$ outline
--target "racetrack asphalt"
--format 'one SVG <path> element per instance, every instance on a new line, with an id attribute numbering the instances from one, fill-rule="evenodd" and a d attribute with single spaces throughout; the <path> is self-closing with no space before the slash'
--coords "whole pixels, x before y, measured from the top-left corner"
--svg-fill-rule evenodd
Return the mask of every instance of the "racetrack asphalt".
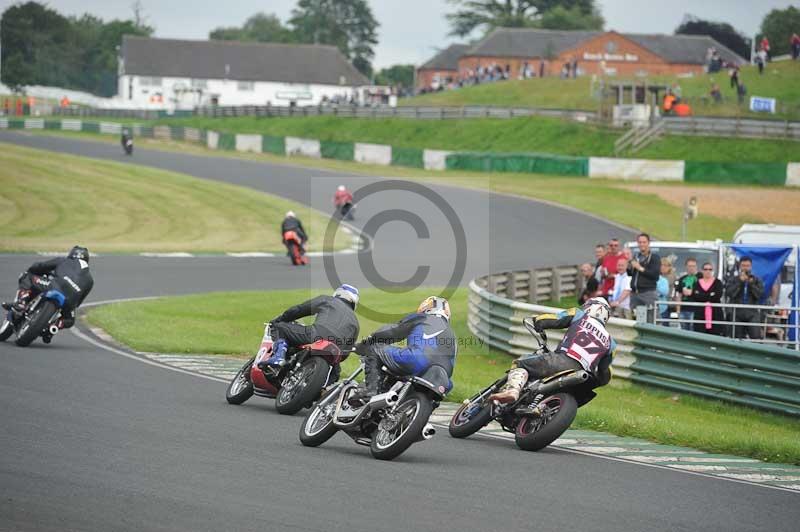
<path id="1" fill-rule="evenodd" d="M 26 349 L 0 343 L 0 403 L 3 426 L 0 438 L 0 530 L 106 531 L 111 530 L 288 530 L 353 531 L 438 530 L 670 530 L 797 530 L 800 515 L 797 494 L 552 449 L 536 453 L 521 452 L 508 442 L 482 438 L 455 440 L 442 433 L 413 447 L 393 463 L 373 461 L 368 452 L 340 434 L 318 449 L 303 448 L 297 438 L 301 418 L 277 415 L 271 401 L 255 398 L 239 408 L 225 403 L 223 383 L 154 366 L 98 348 L 69 333 L 61 333 L 48 347 L 38 342 Z M 619 229 L 551 206 L 510 198 L 435 186 L 461 216 L 466 234 L 479 240 L 468 254 L 465 277 L 505 268 L 574 263 L 589 256 L 594 243 L 622 233 Z M 291 269 L 284 258 L 252 259 L 209 257 L 185 259 L 103 256 L 92 262 L 96 283 L 93 300 L 224 290 L 267 289 L 325 285 L 320 259 L 308 270 Z M 355 185 L 376 180 L 271 164 L 137 149 L 132 162 L 233 182 L 313 204 L 317 188 L 331 189 L 340 182 Z M 388 279 L 403 279 L 418 265 L 414 232 L 394 221 L 375 232 L 375 262 Z M 126 162 L 109 144 L 0 132 L 0 140 Z M 13 294 L 15 277 L 37 257 L 1 255 L 0 268 L 4 297 Z M 356 226 L 387 209 L 408 206 L 391 192 L 360 203 Z M 453 261 L 451 253 L 428 253 L 432 286 L 449 279 Z M 344 256 L 338 266 L 349 279 L 365 280 L 356 256 Z M 446 237 L 437 238 L 434 221 L 429 243 L 446 248 Z M 420 205 L 414 212 L 428 222 L 430 209 Z M 501 255 L 487 262 L 485 253 Z"/>

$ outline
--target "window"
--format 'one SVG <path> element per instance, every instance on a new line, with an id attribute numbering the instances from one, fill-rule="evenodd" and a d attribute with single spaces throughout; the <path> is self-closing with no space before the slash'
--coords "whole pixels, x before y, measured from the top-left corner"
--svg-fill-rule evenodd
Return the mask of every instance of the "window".
<path id="1" fill-rule="evenodd" d="M 240 91 L 253 91 L 254 89 L 254 82 L 250 81 L 239 81 L 237 84 L 237 89 Z"/>
<path id="2" fill-rule="evenodd" d="M 162 86 L 162 77 L 140 77 L 140 86 Z"/>
<path id="3" fill-rule="evenodd" d="M 192 83 L 191 84 L 192 88 L 201 89 L 207 89 L 208 84 L 207 80 L 199 80 L 195 79 L 190 82 Z"/>

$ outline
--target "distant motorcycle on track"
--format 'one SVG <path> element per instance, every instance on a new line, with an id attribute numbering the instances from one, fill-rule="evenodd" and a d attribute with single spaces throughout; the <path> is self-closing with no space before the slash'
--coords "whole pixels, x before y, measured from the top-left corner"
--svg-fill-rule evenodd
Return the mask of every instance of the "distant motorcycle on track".
<path id="1" fill-rule="evenodd" d="M 123 135 L 121 139 L 121 144 L 123 148 L 126 155 L 132 156 L 133 150 L 133 140 L 131 136 L 127 135 Z"/>
<path id="2" fill-rule="evenodd" d="M 297 349 L 289 348 L 284 365 L 273 371 L 266 371 L 259 368 L 258 364 L 269 359 L 273 353 L 273 344 L 271 324 L 266 324 L 264 335 L 257 355 L 242 366 L 230 383 L 226 391 L 226 400 L 231 404 L 240 405 L 254 395 L 267 398 L 275 398 L 276 410 L 282 414 L 292 415 L 304 408 L 310 407 L 315 400 L 319 398 L 324 387 L 338 379 L 340 371 L 339 364 L 349 356 L 349 351 L 344 352 L 334 343 L 324 340 L 320 340 Z"/>
<path id="3" fill-rule="evenodd" d="M 309 263 L 309 259 L 305 254 L 305 248 L 301 239 L 295 231 L 286 231 L 283 235 L 283 240 L 287 248 L 287 253 L 291 260 L 293 265 L 297 266 L 300 265 L 306 265 Z"/>

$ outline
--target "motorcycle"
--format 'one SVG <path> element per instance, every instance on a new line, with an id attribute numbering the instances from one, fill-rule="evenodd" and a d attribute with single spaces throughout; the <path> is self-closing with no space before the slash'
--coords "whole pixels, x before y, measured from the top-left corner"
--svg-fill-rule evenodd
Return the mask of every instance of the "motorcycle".
<path id="1" fill-rule="evenodd" d="M 126 155 L 131 156 L 133 152 L 133 139 L 130 137 L 127 136 L 123 137 L 121 142 Z"/>
<path id="2" fill-rule="evenodd" d="M 449 434 L 455 438 L 464 438 L 473 434 L 495 419 L 505 431 L 515 434 L 516 445 L 522 450 L 535 451 L 543 449 L 560 437 L 571 425 L 579 408 L 593 399 L 597 395 L 592 391 L 596 386 L 594 378 L 586 371 L 581 369 L 563 371 L 546 378 L 529 381 L 523 388 L 517 401 L 507 404 L 488 401 L 488 397 L 501 389 L 507 383 L 507 376 L 503 377 L 465 401 L 452 417 L 449 424 Z M 540 345 L 536 353 L 549 353 L 546 334 L 535 331 L 532 318 L 525 318 L 522 323 Z"/>
<path id="3" fill-rule="evenodd" d="M 49 344 L 62 327 L 61 310 L 65 302 L 65 295 L 53 287 L 40 293 L 19 310 L 19 302 L 23 294 L 23 290 L 18 290 L 12 308 L 8 310 L 0 327 L 0 341 L 4 341 L 16 333 L 16 345 L 23 347 L 30 345 L 35 339 L 41 336 L 44 343 Z M 49 285 L 53 277 L 46 276 L 34 276 L 33 282 L 38 285 Z"/>
<path id="4" fill-rule="evenodd" d="M 364 369 L 363 361 L 354 373 L 327 391 L 311 410 L 301 425 L 299 439 L 304 446 L 316 447 L 324 443 L 339 431 L 343 431 L 359 445 L 369 446 L 373 457 L 380 460 L 393 460 L 416 442 L 431 439 L 435 433 L 435 428 L 428 422 L 432 412 L 438 407 L 450 384 L 448 373 L 441 366 L 433 366 L 421 376 L 402 376 L 390 374 L 386 367 L 381 367 L 382 375 L 381 393 L 372 397 L 363 405 L 363 399 L 355 399 L 354 394 L 358 387 L 355 379 Z"/>
<path id="5" fill-rule="evenodd" d="M 309 261 L 307 256 L 305 256 L 305 249 L 302 241 L 295 231 L 286 231 L 283 235 L 283 239 L 288 251 L 288 253 L 293 265 L 307 265 Z"/>
<path id="6" fill-rule="evenodd" d="M 337 213 L 340 219 L 347 220 L 353 220 L 356 207 L 355 203 L 349 202 L 345 202 L 337 207 Z"/>
<path id="7" fill-rule="evenodd" d="M 265 371 L 258 367 L 259 362 L 268 360 L 273 355 L 273 345 L 271 324 L 267 323 L 260 347 L 255 357 L 246 362 L 233 378 L 226 391 L 226 398 L 229 404 L 241 405 L 254 395 L 267 398 L 275 398 L 276 409 L 280 414 L 292 415 L 304 408 L 310 407 L 319 396 L 325 386 L 337 380 L 340 372 L 339 364 L 349 356 L 349 351 L 344 352 L 335 344 L 326 340 L 320 340 L 296 349 L 290 348 L 284 363 L 277 371 Z"/>

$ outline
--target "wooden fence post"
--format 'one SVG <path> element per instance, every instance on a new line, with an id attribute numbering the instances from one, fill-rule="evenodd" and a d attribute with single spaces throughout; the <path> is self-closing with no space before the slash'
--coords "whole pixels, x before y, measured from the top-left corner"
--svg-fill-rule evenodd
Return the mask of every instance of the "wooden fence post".
<path id="1" fill-rule="evenodd" d="M 561 299 L 561 280 L 559 270 L 556 266 L 555 268 L 552 268 L 551 287 L 551 301 L 555 302 L 559 302 Z"/>
<path id="2" fill-rule="evenodd" d="M 528 302 L 532 304 L 538 304 L 538 271 L 535 269 L 531 269 L 529 273 L 528 288 Z"/>

